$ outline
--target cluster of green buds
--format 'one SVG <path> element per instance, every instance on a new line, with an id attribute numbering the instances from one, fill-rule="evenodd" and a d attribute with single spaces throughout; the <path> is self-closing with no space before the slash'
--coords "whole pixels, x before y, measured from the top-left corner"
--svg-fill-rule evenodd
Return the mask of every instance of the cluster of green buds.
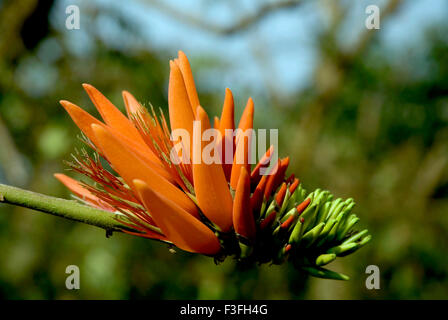
<path id="1" fill-rule="evenodd" d="M 242 237 L 238 237 L 240 249 L 235 256 L 241 262 L 247 262 L 279 264 L 289 261 L 297 268 L 315 277 L 348 281 L 349 277 L 343 274 L 322 267 L 332 262 L 338 257 L 343 257 L 353 253 L 365 245 L 372 239 L 367 229 L 360 231 L 354 229 L 359 219 L 352 211 L 355 205 L 355 201 L 351 198 L 344 200 L 340 198 L 335 199 L 330 192 L 319 189 L 309 193 L 299 184 L 291 195 L 290 188 L 281 188 L 267 201 L 263 201 L 257 221 L 257 240 L 251 243 Z"/>

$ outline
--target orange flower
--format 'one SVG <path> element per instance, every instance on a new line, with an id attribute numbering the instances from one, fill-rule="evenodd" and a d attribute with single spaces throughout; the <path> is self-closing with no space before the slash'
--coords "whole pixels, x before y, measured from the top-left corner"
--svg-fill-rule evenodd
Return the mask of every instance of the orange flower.
<path id="1" fill-rule="evenodd" d="M 157 115 L 153 109 L 145 109 L 128 91 L 122 91 L 127 116 L 120 112 L 110 101 L 91 85 L 83 85 L 103 121 L 98 120 L 73 103 L 62 100 L 61 104 L 84 134 L 84 143 L 93 150 L 93 157 L 86 151 L 77 154 L 70 165 L 72 169 L 90 179 L 92 184 L 77 181 L 62 174 L 54 174 L 78 199 L 91 206 L 114 213 L 121 222 L 135 231 L 123 230 L 128 233 L 169 243 L 183 250 L 221 258 L 228 255 L 245 256 L 252 253 L 261 262 L 280 261 L 282 257 L 295 253 L 301 236 L 308 241 L 318 241 L 312 238 L 315 225 L 334 239 L 344 240 L 351 229 L 350 221 L 344 221 L 337 231 L 344 232 L 342 236 L 338 233 L 333 234 L 318 223 L 339 218 L 332 210 L 350 210 L 353 204 L 332 200 L 328 193 L 317 190 L 307 196 L 298 179 L 294 175 L 284 178 L 290 161 L 288 157 L 273 162 L 274 146 L 270 147 L 251 172 L 250 147 L 253 137 L 250 133 L 253 128 L 254 102 L 249 98 L 238 126 L 239 131 L 234 135 L 234 102 L 231 90 L 226 88 L 221 118 L 215 117 L 213 123 L 218 134 L 211 143 L 206 143 L 201 139 L 211 127 L 209 117 L 200 104 L 189 62 L 184 53 L 179 51 L 179 57 L 170 62 L 170 74 L 168 94 L 170 129 L 163 114 Z M 210 145 L 217 151 L 218 162 L 198 161 Z M 175 129 L 180 129 L 187 133 L 187 137 L 173 135 Z M 267 169 L 271 165 L 270 175 L 261 175 L 261 169 Z M 113 171 L 103 166 L 100 158 L 104 159 Z M 246 250 L 247 246 L 252 247 L 252 251 Z"/>

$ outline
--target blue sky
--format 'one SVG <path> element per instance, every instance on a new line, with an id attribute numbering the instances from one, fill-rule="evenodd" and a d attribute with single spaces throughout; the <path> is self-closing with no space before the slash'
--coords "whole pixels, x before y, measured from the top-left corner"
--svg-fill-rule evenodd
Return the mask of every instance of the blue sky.
<path id="1" fill-rule="evenodd" d="M 105 41 L 116 47 L 133 45 L 160 49 L 174 57 L 179 49 L 186 52 L 193 64 L 206 56 L 219 57 L 227 67 L 224 74 L 209 70 L 196 75 L 203 88 L 241 87 L 260 92 L 269 85 L 281 92 L 288 93 L 308 85 L 318 57 L 315 48 L 316 36 L 321 28 L 325 28 L 327 18 L 323 4 L 327 1 L 309 1 L 296 8 L 283 10 L 270 15 L 259 24 L 242 33 L 228 37 L 215 34 L 184 23 L 153 8 L 142 0 L 117 1 L 113 0 L 76 1 L 59 0 L 59 8 L 54 15 L 65 18 L 61 13 L 67 4 L 78 4 L 81 10 L 81 32 L 68 32 L 69 38 L 73 45 L 74 50 L 89 50 L 88 38 L 82 36 L 83 27 L 94 27 Z M 398 56 L 409 48 L 418 48 L 418 44 L 424 37 L 424 29 L 434 23 L 443 22 L 448 16 L 448 0 L 411 0 L 406 2 L 401 11 L 392 18 L 381 24 L 380 38 L 391 52 Z M 253 11 L 259 1 L 255 0 L 226 1 L 184 0 L 162 0 L 179 10 L 216 24 L 228 25 L 239 18 L 234 15 L 242 16 Z M 342 42 L 349 47 L 361 32 L 365 31 L 364 22 L 366 17 L 365 8 L 370 4 L 384 5 L 387 1 L 383 0 L 349 0 L 341 2 L 349 9 L 349 14 L 344 24 L 343 32 L 340 36 Z M 143 41 L 135 42 L 121 31 L 119 25 L 106 14 L 101 14 L 93 26 L 91 21 L 83 18 L 82 11 L 91 8 L 119 10 L 127 20 L 132 22 L 143 36 Z M 232 7 L 228 3 L 238 4 L 238 8 Z M 55 23 L 62 28 L 63 24 Z"/>

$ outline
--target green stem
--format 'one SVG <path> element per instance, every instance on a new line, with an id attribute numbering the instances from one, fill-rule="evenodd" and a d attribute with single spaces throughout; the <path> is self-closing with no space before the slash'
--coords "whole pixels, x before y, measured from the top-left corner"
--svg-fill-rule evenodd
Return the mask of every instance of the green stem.
<path id="1" fill-rule="evenodd" d="M 73 200 L 67 200 L 44 195 L 14 187 L 0 184 L 0 202 L 11 204 L 32 209 L 71 220 L 84 223 L 105 229 L 108 233 L 125 230 L 136 231 L 124 225 L 117 220 L 114 213 L 101 210 L 81 204 Z"/>

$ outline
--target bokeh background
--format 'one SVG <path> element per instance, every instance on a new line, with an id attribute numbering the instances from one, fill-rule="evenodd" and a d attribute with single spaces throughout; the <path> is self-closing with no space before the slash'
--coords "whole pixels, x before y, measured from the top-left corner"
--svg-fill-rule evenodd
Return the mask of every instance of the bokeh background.
<path id="1" fill-rule="evenodd" d="M 306 278 L 288 265 L 241 270 L 230 260 L 216 267 L 211 259 L 180 252 L 172 255 L 163 244 L 117 233 L 107 240 L 104 230 L 12 206 L 0 205 L 0 299 L 125 299 L 129 298 L 206 299 L 447 299 L 448 293 L 448 2 L 444 0 L 335 1 L 285 0 L 185 0 L 75 1 L 0 0 L 0 182 L 66 198 L 71 196 L 53 177 L 53 173 L 65 170 L 63 163 L 80 143 L 77 129 L 57 102 L 65 98 L 97 115 L 81 86 L 84 82 L 93 84 L 122 109 L 121 90 L 129 90 L 141 101 L 166 109 L 169 62 L 180 49 L 186 52 L 192 64 L 201 101 L 211 116 L 217 114 L 222 105 L 225 87 L 232 88 L 236 98 L 236 112 L 239 117 L 248 96 L 254 97 L 256 109 L 255 123 L 257 128 L 279 128 L 280 156 L 291 155 L 290 171 L 299 176 L 307 189 L 326 188 L 337 196 L 355 198 L 362 226 L 369 229 L 374 238 L 370 244 L 355 254 L 332 263 L 329 267 L 352 276 L 348 282 Z M 70 291 L 65 288 L 65 267 L 74 264 L 81 269 L 81 290 Z M 381 8 L 381 29 L 367 31 L 365 8 L 372 3 Z M 367 290 L 365 268 L 373 263 L 381 270 L 381 290 Z M 75 4 L 80 8 L 80 30 L 69 30 L 65 27 L 66 7 Z"/>

